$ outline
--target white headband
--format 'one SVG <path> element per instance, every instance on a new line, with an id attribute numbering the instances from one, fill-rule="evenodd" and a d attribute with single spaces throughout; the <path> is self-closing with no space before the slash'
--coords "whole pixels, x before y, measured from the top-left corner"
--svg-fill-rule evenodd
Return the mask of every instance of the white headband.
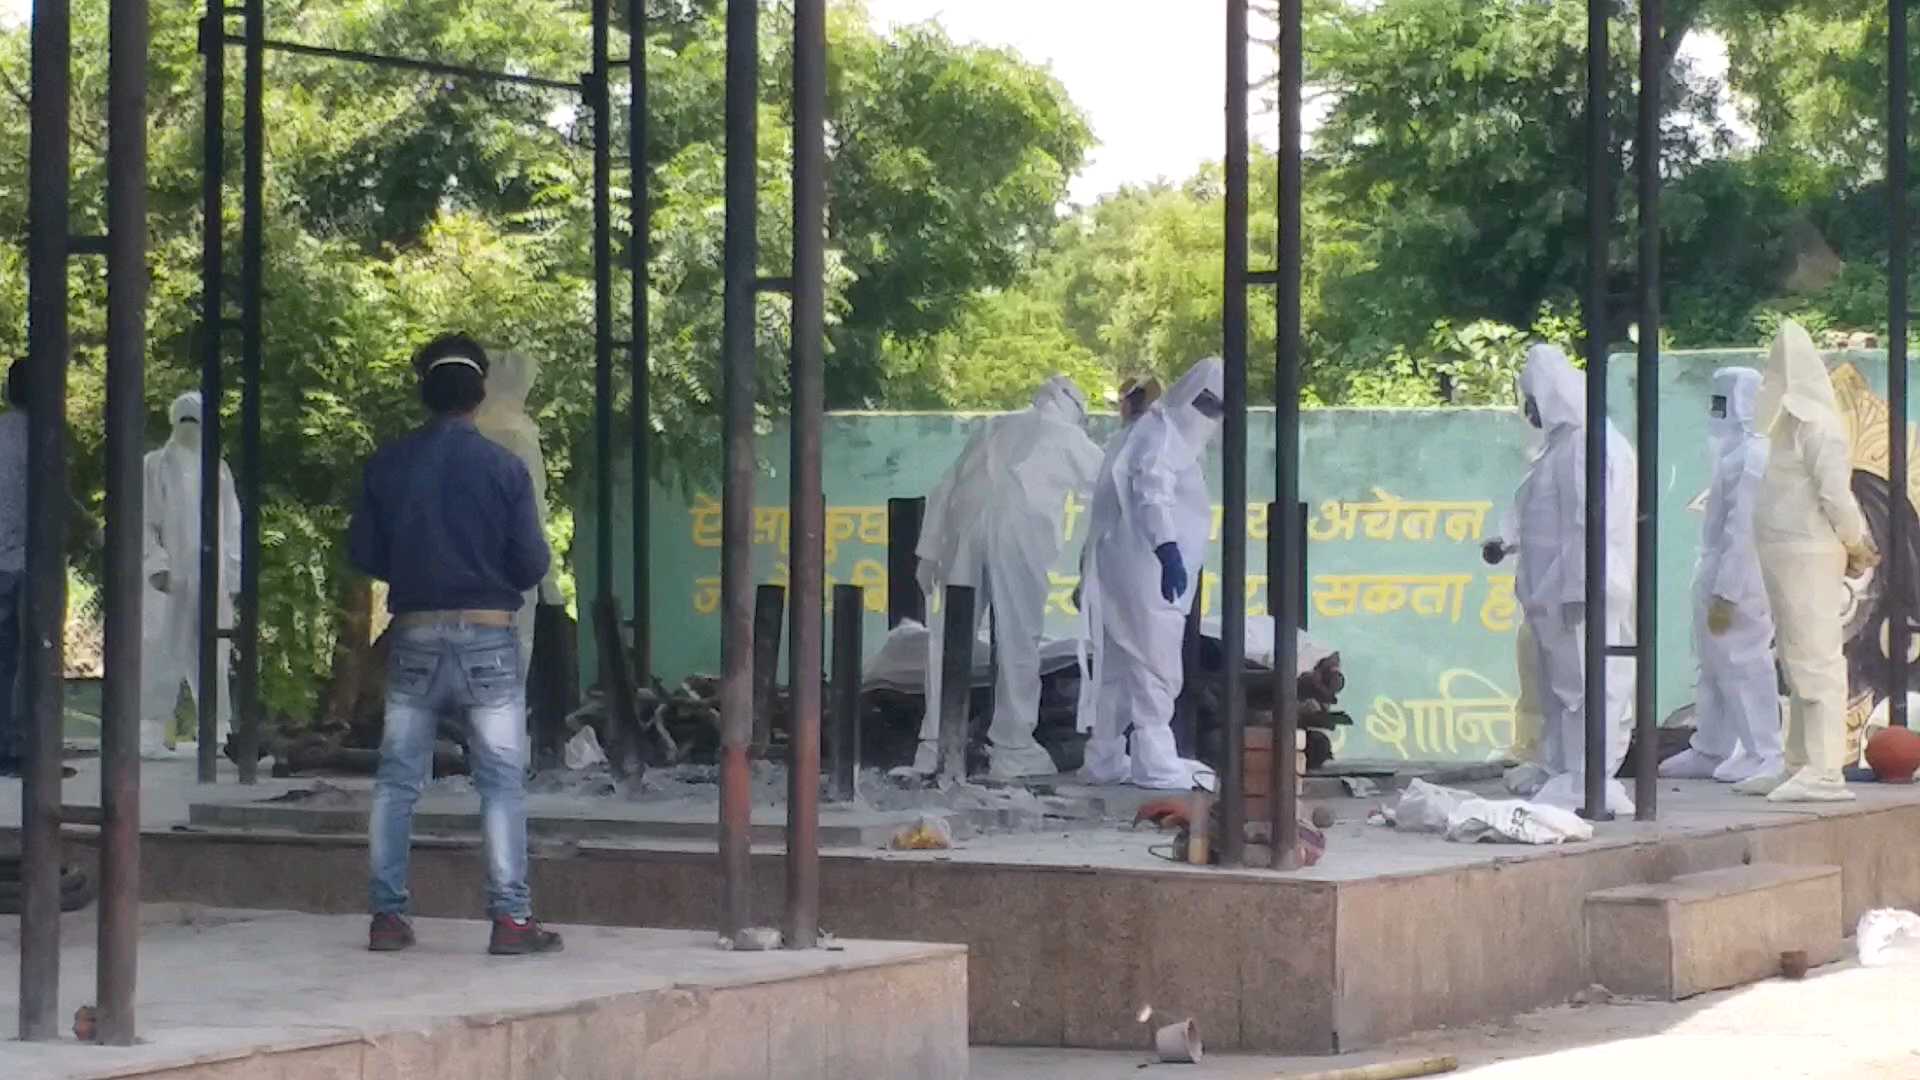
<path id="1" fill-rule="evenodd" d="M 431 371 L 446 365 L 458 365 L 465 366 L 481 374 L 486 374 L 478 363 L 469 357 L 456 355 L 437 358 L 429 364 L 427 370 Z"/>

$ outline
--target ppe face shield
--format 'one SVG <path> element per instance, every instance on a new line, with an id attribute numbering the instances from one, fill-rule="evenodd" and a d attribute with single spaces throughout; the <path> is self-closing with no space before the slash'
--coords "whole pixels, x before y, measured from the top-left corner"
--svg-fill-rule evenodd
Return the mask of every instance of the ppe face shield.
<path id="1" fill-rule="evenodd" d="M 1537 402 L 1530 394 L 1524 400 L 1524 411 L 1526 418 L 1531 426 L 1537 429 L 1542 428 L 1543 424 Z"/>
<path id="2" fill-rule="evenodd" d="M 1710 416 L 1715 419 L 1724 419 L 1728 416 L 1727 398 L 1723 395 L 1715 395 L 1711 397 L 1710 408 Z"/>
<path id="3" fill-rule="evenodd" d="M 1193 408 L 1209 420 L 1216 421 L 1220 420 L 1224 413 L 1224 403 L 1210 390 L 1203 390 L 1193 401 Z"/>

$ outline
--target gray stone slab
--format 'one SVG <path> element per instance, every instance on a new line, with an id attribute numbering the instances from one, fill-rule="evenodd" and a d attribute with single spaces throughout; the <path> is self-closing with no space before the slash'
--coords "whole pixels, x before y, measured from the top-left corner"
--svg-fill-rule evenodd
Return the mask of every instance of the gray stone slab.
<path id="1" fill-rule="evenodd" d="M 419 945 L 404 954 L 367 954 L 363 917 L 204 910 L 173 905 L 145 911 L 138 1006 L 141 1044 L 125 1048 L 12 1042 L 16 986 L 0 987 L 0 1077 L 77 1080 L 136 1077 L 172 1080 L 600 1080 L 886 1076 L 963 1080 L 966 1068 L 966 960 L 956 946 L 850 941 L 833 951 L 730 953 L 717 949 L 712 933 L 564 926 L 569 950 L 557 955 L 509 959 L 484 956 L 485 924 L 418 919 Z M 92 996 L 91 919 L 83 912 L 63 924 L 62 1015 Z M 18 928 L 0 927 L 0 967 L 18 963 Z"/>
<path id="2" fill-rule="evenodd" d="M 1842 945 L 1842 874 L 1839 866 L 1755 864 L 1685 874 L 1664 882 L 1621 886 L 1592 893 L 1585 904 L 1586 940 L 1592 978 L 1617 994 L 1674 1000 L 1779 975 L 1784 951 L 1805 950 L 1810 965 L 1819 966 L 1839 959 Z"/>

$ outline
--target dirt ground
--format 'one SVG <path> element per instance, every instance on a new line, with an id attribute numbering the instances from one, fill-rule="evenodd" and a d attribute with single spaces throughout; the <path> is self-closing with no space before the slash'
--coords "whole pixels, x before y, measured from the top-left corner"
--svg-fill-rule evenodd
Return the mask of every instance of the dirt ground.
<path id="1" fill-rule="evenodd" d="M 1412 1036 L 1375 1051 L 1330 1058 L 1210 1056 L 1200 1065 L 1145 1065 L 1146 1054 L 976 1047 L 972 1057 L 973 1080 L 1101 1080 L 1166 1076 L 1170 1080 L 1266 1080 L 1337 1067 L 1442 1055 L 1457 1056 L 1460 1068 L 1450 1075 L 1486 1080 L 1652 1080 L 1659 1078 L 1848 1078 L 1852 1080 L 1907 1080 L 1920 1077 L 1920 1026 L 1914 1022 L 1913 993 L 1920 966 L 1863 968 L 1850 961 L 1818 970 L 1800 983 L 1777 979 L 1674 1004 L 1625 1001 L 1545 1009 L 1505 1023 Z"/>

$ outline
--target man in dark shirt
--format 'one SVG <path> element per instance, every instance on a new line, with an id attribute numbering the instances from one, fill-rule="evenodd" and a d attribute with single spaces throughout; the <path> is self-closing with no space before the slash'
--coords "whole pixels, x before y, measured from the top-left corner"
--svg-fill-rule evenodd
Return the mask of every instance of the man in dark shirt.
<path id="1" fill-rule="evenodd" d="M 378 451 L 365 468 L 362 496 L 350 527 L 350 557 L 359 570 L 388 583 L 393 622 L 381 757 L 370 824 L 370 949 L 395 952 L 413 944 L 407 883 L 413 810 L 430 771 L 438 717 L 460 711 L 468 723 L 473 779 L 481 797 L 493 955 L 515 955 L 558 950 L 562 940 L 531 917 L 523 786 L 525 762 L 525 691 L 511 619 L 526 592 L 543 580 L 550 562 L 526 468 L 515 456 L 478 433 L 471 419 L 484 397 L 485 351 L 465 335 L 443 335 L 415 355 L 422 398 L 433 415 L 426 426 Z"/>

